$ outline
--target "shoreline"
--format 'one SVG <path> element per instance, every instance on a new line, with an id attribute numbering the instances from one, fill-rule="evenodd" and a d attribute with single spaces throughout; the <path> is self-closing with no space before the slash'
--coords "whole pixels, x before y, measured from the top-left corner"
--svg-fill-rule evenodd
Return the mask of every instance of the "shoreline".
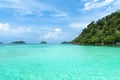
<path id="1" fill-rule="evenodd" d="M 120 45 L 112 44 L 109 45 L 105 44 L 104 45 L 98 44 L 81 44 L 73 43 L 71 44 L 77 45 L 90 46 L 113 46 L 120 47 Z"/>
<path id="2" fill-rule="evenodd" d="M 35 44 L 29 43 L 31 44 L 0 44 L 0 46 L 2 46 L 9 45 L 7 46 L 11 45 L 16 46 L 27 45 L 25 46 L 30 45 L 71 45 L 84 46 L 100 46 L 103 47 L 101 46 L 114 47 L 120 47 L 120 45 L 100 45 L 88 44 L 71 44 L 73 43 L 69 44 L 59 44 L 61 43 L 55 44 Z"/>

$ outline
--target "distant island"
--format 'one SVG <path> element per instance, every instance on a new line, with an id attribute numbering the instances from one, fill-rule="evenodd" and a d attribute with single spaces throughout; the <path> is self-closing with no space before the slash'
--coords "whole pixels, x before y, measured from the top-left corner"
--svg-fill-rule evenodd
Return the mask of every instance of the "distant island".
<path id="1" fill-rule="evenodd" d="M 62 42 L 60 43 L 62 44 L 67 44 L 69 42 L 64 41 Z"/>
<path id="2" fill-rule="evenodd" d="M 71 42 L 64 41 L 62 42 L 60 43 L 62 44 L 71 44 Z"/>
<path id="3" fill-rule="evenodd" d="M 0 44 L 3 44 L 1 41 Z"/>
<path id="4" fill-rule="evenodd" d="M 12 42 L 12 44 L 26 44 L 26 42 L 22 41 L 16 41 Z"/>
<path id="5" fill-rule="evenodd" d="M 107 16 L 101 19 L 96 22 L 92 21 L 87 27 L 88 28 L 83 29 L 82 33 L 77 37 L 73 40 L 72 41 L 73 44 L 82 44 L 86 45 L 84 44 L 90 45 L 88 44 L 92 45 L 90 44 L 95 45 L 120 45 L 120 12 L 119 10 L 115 12 L 110 15 Z"/>
<path id="6" fill-rule="evenodd" d="M 41 41 L 40 44 L 47 44 L 47 42 L 43 41 Z"/>

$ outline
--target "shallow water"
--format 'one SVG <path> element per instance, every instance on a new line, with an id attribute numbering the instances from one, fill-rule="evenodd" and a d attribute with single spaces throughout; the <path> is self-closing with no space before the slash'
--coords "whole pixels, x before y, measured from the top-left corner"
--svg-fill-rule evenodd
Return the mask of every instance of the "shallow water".
<path id="1" fill-rule="evenodd" d="M 116 47 L 98 46 L 87 46 L 69 45 L 1 45 L 0 48 L 0 80 L 120 80 L 120 47 Z"/>

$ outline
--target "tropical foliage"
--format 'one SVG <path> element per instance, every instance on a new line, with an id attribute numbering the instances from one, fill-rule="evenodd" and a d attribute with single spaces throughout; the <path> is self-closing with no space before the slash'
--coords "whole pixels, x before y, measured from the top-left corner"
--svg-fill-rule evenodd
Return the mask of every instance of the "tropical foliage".
<path id="1" fill-rule="evenodd" d="M 79 44 L 94 44 L 99 45 L 104 44 L 108 45 L 115 44 L 120 44 L 120 12 L 119 10 L 115 12 L 110 15 L 107 16 L 101 19 L 96 22 L 92 21 L 87 27 L 88 28 L 83 29 L 82 33 L 76 38 L 72 41 L 72 43 Z"/>

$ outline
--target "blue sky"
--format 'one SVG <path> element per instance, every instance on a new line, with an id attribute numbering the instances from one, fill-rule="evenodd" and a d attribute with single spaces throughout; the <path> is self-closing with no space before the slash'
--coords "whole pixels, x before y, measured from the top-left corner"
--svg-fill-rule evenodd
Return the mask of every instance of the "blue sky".
<path id="1" fill-rule="evenodd" d="M 62 41 L 69 41 L 73 39 L 80 34 L 81 31 L 92 21 L 96 21 L 101 18 L 117 10 L 118 9 L 120 9 L 120 0 L 0 0 L 0 41 L 6 43 L 7 43 L 18 40 L 23 40 L 29 43 L 38 43 L 43 40 L 48 42 L 49 43 L 59 43 Z"/>

